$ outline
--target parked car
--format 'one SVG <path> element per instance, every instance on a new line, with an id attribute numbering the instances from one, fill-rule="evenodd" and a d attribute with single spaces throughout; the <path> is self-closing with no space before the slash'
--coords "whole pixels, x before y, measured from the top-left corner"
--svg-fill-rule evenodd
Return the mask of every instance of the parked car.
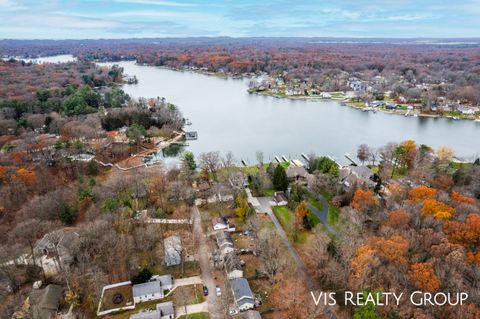
<path id="1" fill-rule="evenodd" d="M 203 292 L 204 296 L 207 296 L 208 294 L 208 288 L 205 286 L 203 286 Z"/>
<path id="2" fill-rule="evenodd" d="M 240 312 L 236 309 L 230 309 L 229 311 L 229 315 L 233 316 L 234 315 L 238 314 Z"/>
<path id="3" fill-rule="evenodd" d="M 217 296 L 221 296 L 221 291 L 220 287 L 217 286 L 216 289 L 216 294 Z"/>

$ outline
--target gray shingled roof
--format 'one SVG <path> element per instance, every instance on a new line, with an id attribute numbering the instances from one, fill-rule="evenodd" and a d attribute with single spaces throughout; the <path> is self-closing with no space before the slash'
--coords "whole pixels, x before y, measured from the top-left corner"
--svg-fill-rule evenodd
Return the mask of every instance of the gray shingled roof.
<path id="1" fill-rule="evenodd" d="M 157 304 L 156 308 L 160 313 L 161 316 L 173 315 L 174 313 L 174 309 L 173 302 L 169 301 L 171 302 L 166 302 Z"/>
<path id="2" fill-rule="evenodd" d="M 254 298 L 248 282 L 245 278 L 239 278 L 231 280 L 231 284 L 235 300 L 241 304 L 245 301 L 248 301 L 246 300 L 240 302 L 241 299 L 245 297 L 248 299 L 253 299 L 251 300 L 252 302 Z"/>
<path id="3" fill-rule="evenodd" d="M 133 296 L 136 297 L 154 294 L 163 292 L 160 281 L 152 281 L 150 282 L 143 283 L 141 284 L 133 285 Z"/>
<path id="4" fill-rule="evenodd" d="M 138 313 L 134 314 L 130 316 L 130 319 L 158 319 L 164 316 L 174 315 L 174 311 L 173 302 L 169 301 L 171 302 L 160 303 L 156 305 L 156 309 L 154 310 L 146 311 L 142 311 Z"/>

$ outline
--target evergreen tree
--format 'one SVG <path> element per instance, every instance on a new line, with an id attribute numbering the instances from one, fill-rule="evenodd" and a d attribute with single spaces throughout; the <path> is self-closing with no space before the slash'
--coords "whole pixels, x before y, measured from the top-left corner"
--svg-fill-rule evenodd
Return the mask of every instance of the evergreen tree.
<path id="1" fill-rule="evenodd" d="M 273 180 L 273 185 L 276 190 L 280 191 L 284 191 L 287 189 L 288 185 L 288 181 L 287 176 L 285 170 L 281 165 L 277 165 L 274 171 Z"/>

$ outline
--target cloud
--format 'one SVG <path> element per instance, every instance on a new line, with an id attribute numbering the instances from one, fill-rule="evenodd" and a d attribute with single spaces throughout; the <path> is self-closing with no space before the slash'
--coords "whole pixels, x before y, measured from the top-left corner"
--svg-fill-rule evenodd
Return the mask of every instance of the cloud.
<path id="1" fill-rule="evenodd" d="M 174 1 L 149 0 L 114 0 L 114 2 L 122 3 L 137 4 L 152 5 L 161 6 L 182 7 L 190 7 L 195 5 L 191 3 L 178 2 Z"/>

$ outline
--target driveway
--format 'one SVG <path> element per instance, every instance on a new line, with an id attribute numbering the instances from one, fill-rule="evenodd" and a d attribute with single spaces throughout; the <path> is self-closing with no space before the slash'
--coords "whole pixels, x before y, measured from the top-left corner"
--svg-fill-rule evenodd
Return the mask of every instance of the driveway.
<path id="1" fill-rule="evenodd" d="M 176 307 L 175 311 L 176 317 L 177 318 L 183 315 L 188 314 L 199 313 L 204 312 L 208 312 L 208 302 L 203 302 L 203 303 L 188 305 L 186 307 L 186 313 L 185 311 L 185 307 L 183 306 Z"/>
<path id="2" fill-rule="evenodd" d="M 224 318 L 218 305 L 220 302 L 216 300 L 215 291 L 216 284 L 212 275 L 213 273 L 213 264 L 211 261 L 211 254 L 204 231 L 201 224 L 201 217 L 197 206 L 193 206 L 192 208 L 193 226 L 195 238 L 198 243 L 198 258 L 202 274 L 203 284 L 208 287 L 209 293 L 206 299 L 204 311 L 209 311 L 211 319 L 220 319 Z"/>
<path id="3" fill-rule="evenodd" d="M 336 235 L 337 235 L 337 233 L 335 229 L 328 223 L 328 215 L 329 207 L 328 202 L 323 196 L 319 196 L 322 203 L 322 211 L 320 211 L 313 206 L 313 205 L 309 204 L 309 208 L 320 220 L 320 221 L 323 225 L 331 234 Z"/>
<path id="4" fill-rule="evenodd" d="M 309 275 L 306 267 L 303 261 L 299 256 L 289 239 L 279 221 L 273 212 L 270 203 L 273 199 L 270 197 L 258 197 L 257 199 L 260 204 L 261 212 L 266 212 L 271 219 L 276 229 L 278 234 L 281 238 L 287 249 L 297 266 L 297 268 L 303 276 L 310 291 L 314 291 L 318 289 L 315 286 L 315 280 Z M 328 215 L 328 204 L 324 198 L 322 198 L 322 203 L 324 208 L 323 212 L 317 212 L 322 215 L 323 213 L 325 224 L 323 225 L 328 225 L 327 217 Z M 332 319 L 336 319 L 335 314 L 328 308 L 324 308 L 323 313 L 327 318 Z"/>
<path id="5" fill-rule="evenodd" d="M 181 286 L 185 286 L 199 284 L 203 284 L 203 281 L 201 277 L 199 276 L 192 276 L 192 277 L 176 279 L 174 279 L 173 284 L 173 289 Z"/>

